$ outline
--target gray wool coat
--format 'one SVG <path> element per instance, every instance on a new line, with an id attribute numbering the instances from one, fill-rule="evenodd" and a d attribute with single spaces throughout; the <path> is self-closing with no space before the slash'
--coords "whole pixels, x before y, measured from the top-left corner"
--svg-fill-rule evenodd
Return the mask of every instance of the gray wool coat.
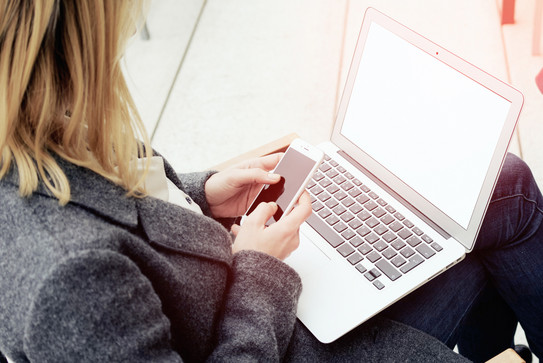
<path id="1" fill-rule="evenodd" d="M 0 183 L 0 350 L 15 362 L 144 362 L 211 361 L 369 361 L 382 360 L 445 361 L 459 358 L 440 343 L 411 328 L 384 319 L 374 319 L 333 344 L 322 345 L 296 320 L 295 311 L 301 285 L 298 275 L 283 262 L 262 253 L 247 251 L 232 255 L 230 234 L 218 221 L 211 219 L 203 187 L 210 173 L 177 175 L 166 162 L 167 176 L 201 206 L 204 216 L 151 197 L 140 199 L 126 197 L 124 190 L 92 172 L 59 159 L 71 185 L 72 201 L 62 208 L 41 183 L 38 190 L 29 198 L 18 197 L 18 176 L 15 167 Z"/>

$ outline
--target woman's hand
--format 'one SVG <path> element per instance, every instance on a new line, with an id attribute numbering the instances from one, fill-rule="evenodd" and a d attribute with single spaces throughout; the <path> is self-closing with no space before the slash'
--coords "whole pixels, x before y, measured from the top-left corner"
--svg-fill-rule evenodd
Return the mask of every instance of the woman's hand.
<path id="1" fill-rule="evenodd" d="M 241 215 L 246 212 L 252 202 L 264 184 L 276 184 L 280 179 L 280 175 L 269 173 L 277 165 L 283 154 L 279 153 L 259 158 L 253 159 L 239 164 L 233 167 L 212 175 L 205 184 L 205 192 L 207 201 L 212 213 L 215 218 L 221 218 L 236 217 Z"/>
<path id="2" fill-rule="evenodd" d="M 290 255 L 299 245 L 299 229 L 301 224 L 310 216 L 312 211 L 310 198 L 308 193 L 304 191 L 299 199 L 298 204 L 289 214 L 285 215 L 278 221 L 268 227 L 264 224 L 276 213 L 278 206 L 274 203 L 261 203 L 245 220 L 242 226 L 236 225 L 232 226 L 232 231 L 236 238 L 232 248 L 234 253 L 243 250 L 254 250 L 266 253 L 282 260 Z"/>

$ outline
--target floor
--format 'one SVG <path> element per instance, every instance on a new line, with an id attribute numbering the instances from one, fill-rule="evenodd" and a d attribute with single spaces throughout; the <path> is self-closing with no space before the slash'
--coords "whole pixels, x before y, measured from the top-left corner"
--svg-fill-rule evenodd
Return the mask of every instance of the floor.
<path id="1" fill-rule="evenodd" d="M 512 84 L 524 93 L 525 103 L 510 150 L 524 158 L 531 166 L 539 183 L 543 187 L 543 146 L 539 141 L 543 131 L 543 97 L 533 80 L 543 65 L 543 55 L 532 55 L 532 45 L 536 0 L 517 0 L 514 24 L 501 26 L 500 21 L 501 0 L 412 0 L 392 1 L 364 0 L 228 0 L 160 0 L 152 3 L 147 19 L 150 40 L 136 34 L 126 53 L 125 69 L 129 85 L 155 147 L 181 172 L 209 169 L 221 162 L 292 132 L 313 143 L 325 140 L 329 135 L 364 12 L 368 6 L 373 6 L 502 80 Z"/>

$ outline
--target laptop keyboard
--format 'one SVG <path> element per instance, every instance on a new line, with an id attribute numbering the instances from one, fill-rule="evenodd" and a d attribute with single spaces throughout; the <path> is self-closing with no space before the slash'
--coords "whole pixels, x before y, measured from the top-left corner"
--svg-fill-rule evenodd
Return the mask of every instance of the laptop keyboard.
<path id="1" fill-rule="evenodd" d="M 313 212 L 307 221 L 329 244 L 375 287 L 381 291 L 385 285 L 394 282 L 444 249 L 441 246 L 390 205 L 382 198 L 327 155 L 310 182 L 307 188 L 311 196 Z"/>

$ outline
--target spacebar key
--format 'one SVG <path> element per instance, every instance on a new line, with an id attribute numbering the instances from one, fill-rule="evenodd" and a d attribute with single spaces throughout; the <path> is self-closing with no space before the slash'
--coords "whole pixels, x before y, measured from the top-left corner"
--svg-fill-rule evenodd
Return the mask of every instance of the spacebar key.
<path id="1" fill-rule="evenodd" d="M 335 248 L 343 243 L 344 239 L 340 236 L 331 228 L 330 228 L 328 224 L 313 213 L 309 217 L 306 222 L 322 236 L 331 246 Z"/>

